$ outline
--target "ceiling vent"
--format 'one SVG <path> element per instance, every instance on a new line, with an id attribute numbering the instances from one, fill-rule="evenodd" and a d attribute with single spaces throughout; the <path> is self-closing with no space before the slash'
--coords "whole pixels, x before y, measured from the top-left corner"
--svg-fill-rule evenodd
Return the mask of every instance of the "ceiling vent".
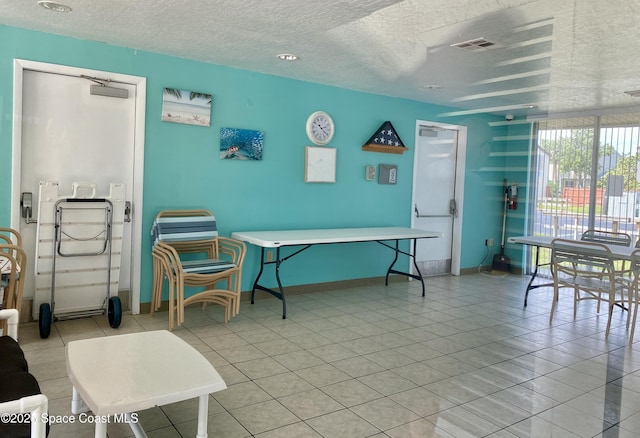
<path id="1" fill-rule="evenodd" d="M 484 38 L 477 38 L 470 40 L 466 41 L 457 43 L 451 45 L 451 47 L 456 47 L 471 51 L 476 51 L 485 50 L 495 45 L 495 43 L 489 41 Z"/>
<path id="2" fill-rule="evenodd" d="M 640 90 L 634 90 L 630 91 L 625 91 L 624 93 L 632 97 L 640 97 Z"/>

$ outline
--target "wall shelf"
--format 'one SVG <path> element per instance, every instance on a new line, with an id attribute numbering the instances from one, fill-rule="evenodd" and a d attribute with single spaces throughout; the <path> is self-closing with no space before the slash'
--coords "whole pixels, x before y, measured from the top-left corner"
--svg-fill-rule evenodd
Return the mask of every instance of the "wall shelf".
<path id="1" fill-rule="evenodd" d="M 379 152 L 386 153 L 401 154 L 409 148 L 402 146 L 389 146 L 372 144 L 362 145 L 362 150 L 372 152 Z"/>
<path id="2" fill-rule="evenodd" d="M 365 143 L 362 147 L 364 151 L 401 154 L 406 150 L 409 150 L 404 145 L 390 121 L 385 121 Z"/>

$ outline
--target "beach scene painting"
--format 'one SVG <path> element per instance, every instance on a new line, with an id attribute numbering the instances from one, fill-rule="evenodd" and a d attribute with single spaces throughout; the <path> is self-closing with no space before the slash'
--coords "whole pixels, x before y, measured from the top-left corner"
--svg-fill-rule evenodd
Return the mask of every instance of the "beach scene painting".
<path id="1" fill-rule="evenodd" d="M 228 128 L 221 128 L 220 133 L 220 159 L 250 160 L 262 160 L 263 150 L 264 134 L 262 131 Z"/>
<path id="2" fill-rule="evenodd" d="M 189 91 L 172 88 L 164 88 L 163 91 L 162 121 L 203 126 L 210 126 L 212 95 L 210 94 Z"/>

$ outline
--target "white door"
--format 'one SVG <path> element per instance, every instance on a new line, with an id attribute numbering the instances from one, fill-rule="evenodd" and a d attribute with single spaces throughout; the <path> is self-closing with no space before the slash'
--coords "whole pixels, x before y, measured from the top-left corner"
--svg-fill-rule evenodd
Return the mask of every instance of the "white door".
<path id="1" fill-rule="evenodd" d="M 109 183 L 121 183 L 125 185 L 127 200 L 136 203 L 142 179 L 135 162 L 140 158 L 137 131 L 139 127 L 139 89 L 144 87 L 144 81 L 119 81 L 108 84 L 128 91 L 128 98 L 118 98 L 90 94 L 90 86 L 98 84 L 81 75 L 113 80 L 114 74 L 74 69 L 70 72 L 65 67 L 38 64 L 31 70 L 28 65 L 15 71 L 21 80 L 15 83 L 20 86 L 21 98 L 18 118 L 23 122 L 13 129 L 19 129 L 18 141 L 14 141 L 14 186 L 11 196 L 20 198 L 23 193 L 30 193 L 32 200 L 32 221 L 37 219 L 39 182 L 44 181 L 58 181 L 61 194 L 71 193 L 73 182 L 97 183 L 97 195 L 109 196 Z M 130 216 L 132 221 L 124 226 L 119 286 L 121 290 L 133 292 L 131 286 L 136 280 L 132 279 L 132 267 L 140 264 L 134 260 L 134 240 L 132 236 L 140 228 L 135 214 Z M 28 224 L 22 216 L 19 201 L 13 200 L 12 226 L 20 230 L 29 259 L 29 272 L 33 273 L 37 224 Z M 25 279 L 25 298 L 33 298 L 35 289 L 35 275 L 27 275 Z M 136 290 L 129 302 L 135 314 L 139 307 L 139 295 Z"/>
<path id="2" fill-rule="evenodd" d="M 462 127 L 421 121 L 417 123 L 414 159 L 414 174 L 412 228 L 415 228 L 441 232 L 444 238 L 419 240 L 416 249 L 416 261 L 420 270 L 423 275 L 435 275 L 452 273 L 458 276 L 460 269 L 461 222 L 464 173 L 464 143 L 466 143 L 466 129 Z"/>

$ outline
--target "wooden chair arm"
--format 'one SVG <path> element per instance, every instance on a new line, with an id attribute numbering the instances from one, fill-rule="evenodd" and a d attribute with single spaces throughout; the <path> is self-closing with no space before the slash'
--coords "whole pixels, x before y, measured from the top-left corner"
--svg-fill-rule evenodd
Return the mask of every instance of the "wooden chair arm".
<path id="1" fill-rule="evenodd" d="M 246 252 L 246 244 L 243 242 L 232 238 L 224 237 L 218 237 L 219 243 L 219 249 L 220 253 L 229 256 L 233 262 L 237 267 L 241 268 L 243 264 L 244 259 Z"/>

